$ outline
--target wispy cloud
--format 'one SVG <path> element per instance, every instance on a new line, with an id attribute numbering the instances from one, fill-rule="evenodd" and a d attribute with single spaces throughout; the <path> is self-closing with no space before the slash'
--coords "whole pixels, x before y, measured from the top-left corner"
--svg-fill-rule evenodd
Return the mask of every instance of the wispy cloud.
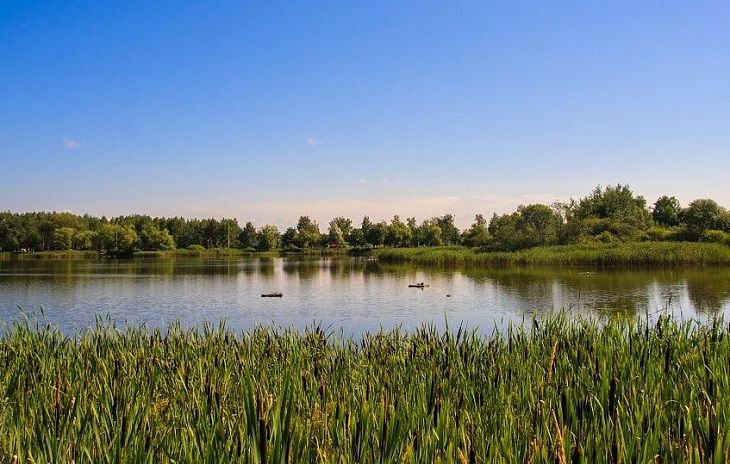
<path id="1" fill-rule="evenodd" d="M 324 140 L 319 138 L 313 137 L 308 137 L 305 139 L 305 143 L 310 146 L 313 147 L 320 145 L 324 143 Z"/>
<path id="2" fill-rule="evenodd" d="M 63 146 L 68 150 L 74 151 L 83 148 L 86 144 L 77 140 L 76 140 L 69 138 L 65 138 L 63 141 Z"/>

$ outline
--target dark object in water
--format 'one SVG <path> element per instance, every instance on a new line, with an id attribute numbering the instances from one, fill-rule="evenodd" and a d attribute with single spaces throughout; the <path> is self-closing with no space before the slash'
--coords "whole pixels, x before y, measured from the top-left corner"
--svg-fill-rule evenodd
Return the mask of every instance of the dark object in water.
<path id="1" fill-rule="evenodd" d="M 268 294 L 263 294 L 260 296 L 265 297 L 275 297 L 279 298 L 283 296 L 283 294 L 281 293 L 266 293 Z"/>
<path id="2" fill-rule="evenodd" d="M 413 284 L 409 284 L 408 287 L 411 288 L 424 288 L 429 287 L 429 285 L 425 285 L 422 281 L 421 283 Z"/>
<path id="3" fill-rule="evenodd" d="M 447 294 L 446 297 L 451 297 L 451 294 Z"/>

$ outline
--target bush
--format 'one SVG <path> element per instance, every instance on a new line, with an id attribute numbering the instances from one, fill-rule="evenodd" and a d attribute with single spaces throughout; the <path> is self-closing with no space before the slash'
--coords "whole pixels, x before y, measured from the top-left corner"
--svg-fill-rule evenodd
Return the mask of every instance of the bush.
<path id="1" fill-rule="evenodd" d="M 702 241 L 712 243 L 726 244 L 730 245 L 730 234 L 719 230 L 709 230 L 704 232 L 702 236 Z"/>
<path id="2" fill-rule="evenodd" d="M 611 243 L 615 241 L 616 241 L 617 237 L 614 236 L 611 232 L 607 231 L 604 231 L 597 235 L 596 240 L 603 243 Z"/>
<path id="3" fill-rule="evenodd" d="M 189 247 L 186 248 L 191 251 L 201 252 L 206 250 L 206 248 L 204 246 L 196 244 L 195 244 L 187 246 Z"/>
<path id="4" fill-rule="evenodd" d="M 646 240 L 651 241 L 667 241 L 673 238 L 674 231 L 669 228 L 656 226 L 651 228 L 646 231 Z"/>

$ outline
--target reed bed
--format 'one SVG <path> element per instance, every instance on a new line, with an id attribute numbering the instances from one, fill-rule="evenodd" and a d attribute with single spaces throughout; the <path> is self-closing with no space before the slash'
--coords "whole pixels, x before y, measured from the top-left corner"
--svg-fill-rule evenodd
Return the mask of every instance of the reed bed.
<path id="1" fill-rule="evenodd" d="M 728 421 L 730 390 L 730 327 L 718 322 L 705 325 L 679 323 L 663 318 L 650 326 L 637 321 L 574 321 L 559 315 L 486 337 L 459 329 L 442 331 L 427 326 L 410 333 L 395 331 L 368 334 L 355 341 L 314 329 L 302 332 L 263 328 L 237 335 L 223 327 L 185 330 L 175 324 L 164 331 L 136 329 L 117 330 L 105 325 L 71 338 L 27 322 L 9 327 L 0 345 L 0 462 L 387 462 L 559 462 L 727 462 L 730 452 Z"/>
<path id="2" fill-rule="evenodd" d="M 613 244 L 586 244 L 539 247 L 513 252 L 487 252 L 461 247 L 403 248 L 392 248 L 380 249 L 375 252 L 379 261 L 387 263 L 408 263 L 428 265 L 542 265 L 593 266 L 628 266 L 632 267 L 663 266 L 680 266 L 697 265 L 701 266 L 730 265 L 730 247 L 721 244 L 689 242 L 636 242 Z"/>
<path id="3" fill-rule="evenodd" d="M 54 251 L 36 252 L 22 253 L 0 252 L 0 261 L 17 260 L 69 260 L 80 259 L 78 260 L 98 259 L 100 255 L 97 251 L 91 250 L 67 250 L 63 251 Z"/>

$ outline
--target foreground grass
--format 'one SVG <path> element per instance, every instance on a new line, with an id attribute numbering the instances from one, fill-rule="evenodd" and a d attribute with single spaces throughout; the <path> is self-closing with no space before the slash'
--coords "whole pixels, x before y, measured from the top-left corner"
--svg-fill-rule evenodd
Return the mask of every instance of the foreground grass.
<path id="1" fill-rule="evenodd" d="M 719 324 L 697 327 L 665 320 L 650 328 L 631 322 L 611 322 L 601 325 L 556 317 L 534 324 L 530 330 L 514 329 L 502 336 L 482 337 L 460 331 L 455 334 L 424 328 L 409 335 L 397 331 L 368 335 L 356 342 L 328 336 L 319 329 L 303 333 L 260 329 L 238 336 L 226 330 L 184 331 L 174 325 L 164 333 L 100 328 L 71 339 L 49 329 L 30 328 L 27 324 L 11 328 L 0 343 L 0 462 L 50 462 L 448 462 L 726 462 L 730 453 L 728 419 L 730 412 L 730 328 Z"/>
<path id="2" fill-rule="evenodd" d="M 686 242 L 636 242 L 634 243 L 570 245 L 533 248 L 514 252 L 482 252 L 472 249 L 460 247 L 414 248 L 391 248 L 376 250 L 376 255 L 379 261 L 390 263 L 408 263 L 428 265 L 524 265 L 535 264 L 613 266 L 670 266 L 693 265 L 730 265 L 730 247 L 721 244 Z"/>

